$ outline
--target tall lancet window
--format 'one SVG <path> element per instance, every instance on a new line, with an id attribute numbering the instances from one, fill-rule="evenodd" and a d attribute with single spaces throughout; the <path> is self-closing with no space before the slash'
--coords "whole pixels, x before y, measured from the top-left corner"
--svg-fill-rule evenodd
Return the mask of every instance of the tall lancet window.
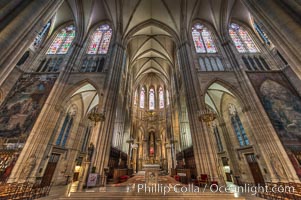
<path id="1" fill-rule="evenodd" d="M 149 91 L 149 108 L 150 110 L 154 110 L 155 108 L 155 97 L 154 90 L 152 87 Z"/>
<path id="2" fill-rule="evenodd" d="M 246 133 L 239 116 L 238 115 L 236 108 L 233 104 L 229 104 L 229 112 L 231 120 L 232 125 L 239 143 L 239 144 L 241 147 L 249 145 L 249 140 Z"/>
<path id="3" fill-rule="evenodd" d="M 231 37 L 239 53 L 254 53 L 259 52 L 258 48 L 257 47 L 252 39 L 246 30 L 238 25 L 234 23 L 231 23 L 229 30 L 230 37 Z"/>
<path id="4" fill-rule="evenodd" d="M 134 95 L 134 105 L 136 106 L 137 105 L 138 97 L 138 92 L 136 88 Z"/>
<path id="5" fill-rule="evenodd" d="M 75 29 L 74 25 L 71 25 L 64 28 L 59 32 L 49 48 L 47 52 L 47 54 L 66 54 L 68 51 L 74 39 L 75 35 Z"/>
<path id="6" fill-rule="evenodd" d="M 195 48 L 197 53 L 216 53 L 217 51 L 214 42 L 212 38 L 211 32 L 203 25 L 199 23 L 196 23 L 192 28 L 192 36 Z"/>
<path id="7" fill-rule="evenodd" d="M 217 125 L 214 125 L 213 128 L 213 130 L 217 144 L 218 150 L 218 152 L 222 152 L 223 151 L 223 147 L 221 139 Z"/>
<path id="8" fill-rule="evenodd" d="M 145 91 L 144 87 L 142 87 L 140 93 L 140 108 L 144 108 L 145 102 Z"/>
<path id="9" fill-rule="evenodd" d="M 102 25 L 96 29 L 90 38 L 90 42 L 87 50 L 87 54 L 107 54 L 109 47 L 112 35 L 112 30 L 109 25 Z"/>
<path id="10" fill-rule="evenodd" d="M 72 126 L 74 121 L 74 117 L 76 113 L 76 107 L 74 106 L 72 106 L 67 114 L 65 118 L 62 126 L 59 133 L 58 137 L 56 141 L 56 145 L 60 146 L 65 147 L 67 140 L 71 131 Z"/>
<path id="11" fill-rule="evenodd" d="M 159 107 L 160 109 L 164 108 L 164 92 L 162 87 L 160 87 L 159 90 Z"/>
<path id="12" fill-rule="evenodd" d="M 254 21 L 253 25 L 255 29 L 261 38 L 266 44 L 271 45 L 270 41 L 268 37 L 265 33 L 261 28 L 260 25 L 255 22 Z"/>
<path id="13" fill-rule="evenodd" d="M 39 46 L 44 39 L 45 37 L 48 33 L 51 26 L 51 21 L 49 21 L 38 34 L 34 40 L 34 42 L 32 44 L 33 47 L 36 48 Z"/>
<path id="14" fill-rule="evenodd" d="M 166 92 L 166 104 L 169 105 L 170 103 L 169 97 L 169 93 L 167 89 Z"/>

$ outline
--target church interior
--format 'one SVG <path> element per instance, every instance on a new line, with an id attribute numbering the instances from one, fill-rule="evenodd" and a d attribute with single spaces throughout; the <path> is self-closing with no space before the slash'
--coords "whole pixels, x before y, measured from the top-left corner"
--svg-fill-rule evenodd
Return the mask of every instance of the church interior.
<path id="1" fill-rule="evenodd" d="M 301 199 L 301 22 L 301 2 L 291 0 L 56 0 L 0 0 L 0 179 L 0 199 L 32 199 L 39 198 L 58 199 L 91 199 L 105 195 L 95 191 L 93 198 L 87 196 L 89 190 L 99 191 L 103 188 L 135 188 L 139 184 L 166 186 L 172 184 L 184 186 L 191 184 L 199 188 L 210 186 L 253 186 L 264 185 L 268 187 L 295 187 L 294 192 L 262 192 L 256 194 L 257 198 L 274 199 Z M 191 194 L 190 199 L 232 199 L 235 195 L 209 193 Z M 51 197 L 56 189 L 69 190 L 69 196 Z M 112 193 L 116 199 L 130 199 Z M 249 199 L 243 195 L 235 199 Z"/>

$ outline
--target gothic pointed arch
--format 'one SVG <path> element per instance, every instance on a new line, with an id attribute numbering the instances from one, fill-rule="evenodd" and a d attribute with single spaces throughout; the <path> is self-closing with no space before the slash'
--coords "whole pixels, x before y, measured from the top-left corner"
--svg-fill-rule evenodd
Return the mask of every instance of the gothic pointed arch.
<path id="1" fill-rule="evenodd" d="M 153 86 L 152 85 L 149 89 L 149 99 L 148 97 L 149 101 L 149 110 L 154 110 L 156 105 L 154 104 L 156 104 L 155 101 L 156 103 L 155 98 L 156 98 L 155 95 L 155 90 Z"/>
<path id="2" fill-rule="evenodd" d="M 139 106 L 141 108 L 145 108 L 146 94 L 146 89 L 143 85 L 140 90 Z"/>
<path id="3" fill-rule="evenodd" d="M 153 26 L 166 32 L 169 34 L 171 39 L 174 40 L 175 43 L 178 44 L 180 40 L 178 35 L 172 28 L 165 24 L 157 20 L 153 19 L 148 19 L 150 20 L 147 20 L 138 24 L 130 30 L 127 33 L 123 38 L 123 44 L 127 45 L 126 44 L 131 40 L 133 35 L 140 30 L 147 27 Z"/>
<path id="4" fill-rule="evenodd" d="M 244 107 L 248 104 L 245 103 L 245 100 L 241 92 L 234 86 L 230 83 L 219 78 L 216 78 L 214 79 L 208 83 L 204 90 L 205 92 L 205 98 L 204 102 L 214 110 L 217 111 L 221 110 L 220 109 L 220 101 L 224 92 L 232 96 L 237 99 L 237 101 L 242 105 L 240 106 Z M 216 102 L 212 101 L 212 97 L 210 97 L 210 93 L 208 93 L 208 91 L 217 92 L 219 93 L 218 102 L 214 103 Z M 207 100 L 207 104 L 206 102 Z"/>
<path id="5" fill-rule="evenodd" d="M 107 54 L 107 53 L 109 49 L 112 37 L 113 32 L 112 29 L 109 24 L 102 24 L 97 27 L 97 28 L 93 30 L 92 34 L 89 36 L 88 43 L 86 51 L 86 54 L 92 55 L 99 54 Z"/>
<path id="6" fill-rule="evenodd" d="M 217 49 L 215 43 L 215 42 L 213 39 L 211 31 L 204 25 L 198 22 L 197 22 L 193 24 L 192 29 L 192 37 L 196 53 L 217 53 Z"/>
<path id="7" fill-rule="evenodd" d="M 59 55 L 66 54 L 68 51 L 75 37 L 75 26 L 72 24 L 66 26 L 65 27 L 60 29 L 57 33 L 53 33 L 55 34 L 55 38 L 52 40 L 51 44 L 48 49 L 46 54 L 51 55 Z"/>
<path id="8" fill-rule="evenodd" d="M 64 105 L 68 99 L 75 93 L 82 88 L 88 85 L 90 85 L 91 89 L 92 87 L 94 91 L 95 89 L 97 93 L 101 96 L 103 95 L 103 91 L 99 86 L 99 85 L 92 80 L 87 78 L 86 78 L 82 80 L 77 82 L 78 83 L 74 83 L 71 87 L 67 88 L 63 94 L 61 94 L 60 98 L 62 101 Z"/>
<path id="9" fill-rule="evenodd" d="M 239 53 L 255 53 L 260 52 L 260 51 L 256 44 L 250 35 L 250 34 L 243 26 L 239 25 L 236 23 L 232 22 L 229 26 L 229 34 L 236 48 Z"/>
<path id="10" fill-rule="evenodd" d="M 191 34 L 188 34 L 192 44 L 191 48 L 193 56 L 198 60 L 197 71 L 223 71 L 228 70 L 225 63 L 221 45 L 219 39 L 218 34 L 212 25 L 208 22 L 204 20 L 199 19 L 195 19 L 191 24 Z"/>

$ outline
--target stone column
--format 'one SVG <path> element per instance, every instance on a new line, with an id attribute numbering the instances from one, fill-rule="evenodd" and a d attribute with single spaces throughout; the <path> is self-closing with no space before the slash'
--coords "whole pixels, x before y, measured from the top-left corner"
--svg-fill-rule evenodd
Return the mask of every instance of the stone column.
<path id="1" fill-rule="evenodd" d="M 0 19 L 3 19 L 13 12 L 14 12 L 14 9 L 18 8 L 16 7 L 20 7 L 23 5 L 20 3 L 24 3 L 26 7 L 26 5 L 30 2 L 28 1 L 20 0 L 17 0 L 13 1 L 8 1 L 3 4 L 2 2 L 2 7 L 0 9 L 1 13 L 0 11 Z M 6 26 L 4 25 L 2 25 L 1 28 L 2 30 L 2 26 Z"/>
<path id="2" fill-rule="evenodd" d="M 171 174 L 172 162 L 171 147 L 171 145 L 170 144 L 166 144 L 166 148 L 167 160 L 167 170 L 169 174 Z"/>
<path id="3" fill-rule="evenodd" d="M 299 79 L 301 78 L 301 72 L 300 68 L 301 60 L 301 32 L 300 19 L 298 23 L 297 17 L 301 18 L 300 17 L 300 13 L 294 12 L 301 6 L 296 2 L 292 1 L 282 0 L 277 1 L 271 0 L 260 1 L 254 0 L 245 0 L 241 1 L 248 9 L 254 17 L 256 21 L 261 22 L 264 26 L 264 30 L 280 52 L 282 53 L 289 62 L 295 73 L 298 75 Z"/>
<path id="4" fill-rule="evenodd" d="M 254 152 L 261 154 L 260 158 L 259 163 L 261 167 L 267 170 L 270 177 L 266 181 L 283 181 L 285 182 L 290 181 L 294 181 L 299 182 L 299 180 L 287 154 L 264 109 L 259 98 L 248 77 L 245 71 L 239 67 L 243 65 L 241 59 L 236 59 L 240 57 L 232 41 L 225 31 L 222 43 L 225 52 L 232 66 L 239 86 L 237 89 L 237 98 L 240 98 L 243 109 L 246 119 L 250 126 L 252 131 L 248 135 L 251 143 L 253 144 Z M 278 157 L 277 160 L 279 160 L 280 164 L 283 168 L 285 175 L 279 180 L 274 172 L 274 170 L 271 161 L 271 155 Z M 229 29 L 226 25 L 225 30 Z"/>
<path id="5" fill-rule="evenodd" d="M 82 191 L 84 186 L 86 183 L 86 182 L 90 168 L 90 166 L 91 162 L 86 159 L 86 161 L 84 163 L 84 168 L 82 170 L 82 175 L 79 180 L 78 190 L 81 191 Z"/>
<path id="6" fill-rule="evenodd" d="M 132 167 L 132 163 L 131 165 L 132 159 L 132 148 L 133 140 L 129 139 L 131 140 L 126 141 L 126 142 L 128 145 L 129 146 L 128 149 L 127 164 L 129 169 L 133 168 Z"/>
<path id="7" fill-rule="evenodd" d="M 99 131 L 99 139 L 96 143 L 96 154 L 94 164 L 96 167 L 96 171 L 103 177 L 104 169 L 108 164 L 110 151 L 113 132 L 115 119 L 116 115 L 116 111 L 118 95 L 123 63 L 123 58 L 125 51 L 124 47 L 120 44 L 120 34 L 116 31 L 116 39 L 112 49 L 110 62 L 109 67 L 110 70 L 107 75 L 103 90 L 105 91 L 103 107 L 102 109 L 105 111 L 105 120 Z"/>
<path id="8" fill-rule="evenodd" d="M 219 121 L 219 125 L 222 131 L 222 136 L 224 139 L 225 143 L 224 143 L 227 150 L 227 153 L 229 157 L 231 169 L 232 169 L 234 173 L 232 174 L 235 176 L 240 176 L 240 173 L 238 167 L 238 161 L 235 154 L 235 150 L 230 138 L 229 133 L 226 127 L 226 125 L 223 119 L 220 118 Z"/>
<path id="9" fill-rule="evenodd" d="M 147 163 L 146 159 L 149 159 L 148 152 L 149 152 L 148 145 L 148 141 L 147 139 L 143 139 L 142 142 L 141 146 L 142 152 L 141 157 L 145 163 L 146 161 Z"/>
<path id="10" fill-rule="evenodd" d="M 34 181 L 36 177 L 41 177 L 43 173 L 48 162 L 54 141 L 57 134 L 57 130 L 60 123 L 60 116 L 63 111 L 62 107 L 61 107 L 63 99 L 62 98 L 67 82 L 71 72 L 74 60 L 76 60 L 78 53 L 80 50 L 80 45 L 76 45 L 74 40 L 73 45 L 65 56 L 66 63 L 63 63 L 60 73 L 41 111 L 39 116 L 36 121 L 34 125 L 23 149 L 13 169 L 8 182 L 13 182 L 18 181 L 23 169 L 27 167 L 26 163 L 32 156 L 36 157 L 35 163 L 29 177 Z"/>
<path id="11" fill-rule="evenodd" d="M 14 18 L 10 19 L 10 15 L 14 15 L 14 12 L 6 15 L 5 12 L 1 12 L 0 17 L 2 13 L 4 15 L 1 24 L 4 27 L 0 27 L 1 32 L 0 37 L 0 45 L 2 50 L 4 50 L 0 52 L 0 77 L 1 75 L 0 86 L 14 68 L 16 64 L 25 52 L 40 30 L 47 22 L 61 5 L 63 2 L 63 0 L 48 0 L 50 1 L 42 0 L 36 0 L 28 1 L 30 0 L 25 0 L 19 4 L 9 3 L 10 9 L 19 10 L 17 15 Z"/>
<path id="12" fill-rule="evenodd" d="M 133 155 L 133 161 L 132 159 L 133 165 L 133 170 L 135 174 L 137 171 L 137 157 L 138 151 L 137 153 L 138 149 L 136 148 L 132 149 L 134 150 Z"/>
<path id="13" fill-rule="evenodd" d="M 198 114 L 196 111 L 203 109 L 205 109 L 205 105 L 201 105 L 202 101 L 200 99 L 198 95 L 200 91 L 198 79 L 196 75 L 193 59 L 191 55 L 191 49 L 187 39 L 187 34 L 185 37 L 186 39 L 179 46 L 177 55 L 179 59 L 179 64 L 181 68 L 182 76 L 185 90 L 188 115 L 189 120 L 193 146 L 195 160 L 198 174 L 208 174 L 212 177 L 218 177 L 217 165 L 216 163 L 217 159 L 217 155 L 213 153 L 212 145 L 210 142 L 207 130 L 205 127 L 206 125 L 205 123 L 198 120 Z"/>

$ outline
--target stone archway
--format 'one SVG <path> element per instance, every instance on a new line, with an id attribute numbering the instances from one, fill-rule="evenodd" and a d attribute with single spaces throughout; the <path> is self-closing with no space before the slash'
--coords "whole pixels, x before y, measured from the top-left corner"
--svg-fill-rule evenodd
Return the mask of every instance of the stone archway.
<path id="1" fill-rule="evenodd" d="M 252 182 L 261 183 L 263 182 L 263 172 L 262 167 L 254 155 L 256 151 L 250 144 L 254 144 L 257 142 L 253 140 L 253 130 L 247 122 L 247 117 L 243 111 L 243 107 L 242 101 L 235 90 L 233 91 L 231 87 L 228 87 L 220 81 L 215 81 L 209 85 L 206 91 L 204 99 L 207 107 L 217 114 L 217 117 L 212 124 L 210 132 L 212 132 L 212 137 L 213 143 L 212 143 L 216 150 L 217 156 L 221 165 L 219 165 L 219 170 L 222 174 L 225 181 L 233 182 L 237 184 L 248 181 Z M 247 148 L 247 151 L 241 151 L 240 148 Z M 237 153 L 233 152 L 233 148 L 237 149 Z M 221 152 L 226 152 L 226 154 L 221 154 Z"/>

